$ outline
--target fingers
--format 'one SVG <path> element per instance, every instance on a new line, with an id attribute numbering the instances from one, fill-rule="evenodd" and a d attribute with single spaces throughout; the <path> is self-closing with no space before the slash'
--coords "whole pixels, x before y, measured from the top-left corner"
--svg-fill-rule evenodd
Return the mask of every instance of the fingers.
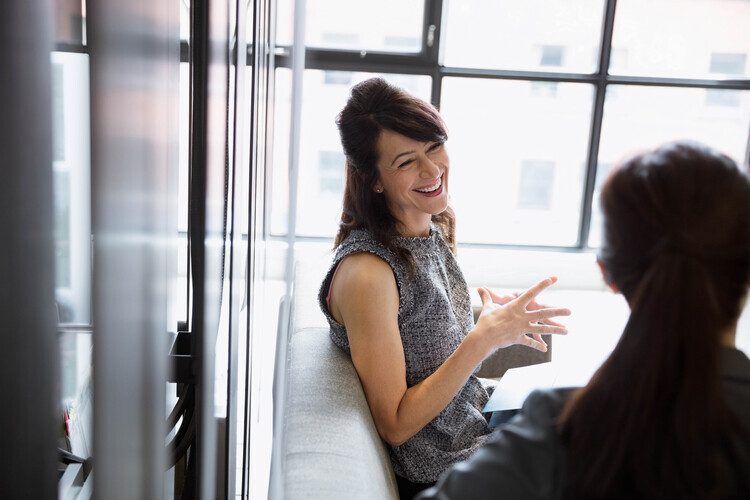
<path id="1" fill-rule="evenodd" d="M 572 313 L 569 309 L 565 308 L 548 308 L 528 312 L 528 316 L 531 321 L 542 321 L 547 320 L 552 317 L 564 316 L 568 316 Z"/>
<path id="2" fill-rule="evenodd" d="M 478 290 L 479 295 L 482 302 L 483 307 L 489 304 L 493 303 L 492 298 L 489 291 L 485 288 L 481 287 Z"/>
<path id="3" fill-rule="evenodd" d="M 565 328 L 565 325 L 557 322 L 551 319 L 542 319 L 541 322 L 548 325 L 557 326 Z"/>
<path id="4" fill-rule="evenodd" d="M 493 302 L 502 305 L 504 305 L 516 298 L 517 295 L 513 294 L 514 295 L 500 295 L 495 292 L 489 288 L 484 288 L 488 291 Z"/>
<path id="5" fill-rule="evenodd" d="M 527 309 L 530 310 L 536 310 L 541 309 L 550 308 L 551 306 L 545 304 L 541 304 L 536 301 L 537 300 L 533 300 L 528 304 L 527 305 Z M 517 298 L 518 294 L 516 294 Z"/>
<path id="6" fill-rule="evenodd" d="M 542 324 L 530 324 L 528 328 L 528 332 L 535 334 L 555 334 L 564 335 L 568 333 L 567 329 L 563 326 L 557 326 Z"/>
<path id="7" fill-rule="evenodd" d="M 540 334 L 532 334 L 532 338 L 536 340 L 545 346 L 545 350 L 548 349 L 548 346 Z"/>
<path id="8" fill-rule="evenodd" d="M 493 297 L 493 301 L 501 305 L 505 305 L 515 299 L 516 297 L 512 295 L 503 295 L 505 296 L 494 295 Z"/>
<path id="9" fill-rule="evenodd" d="M 557 277 L 553 276 L 543 280 L 537 283 L 528 289 L 524 292 L 518 297 L 518 301 L 525 307 L 540 293 L 545 289 L 553 284 L 557 282 Z"/>
<path id="10" fill-rule="evenodd" d="M 521 339 L 520 344 L 538 350 L 542 352 L 547 352 L 547 347 L 546 343 L 539 341 L 531 337 L 524 335 Z"/>

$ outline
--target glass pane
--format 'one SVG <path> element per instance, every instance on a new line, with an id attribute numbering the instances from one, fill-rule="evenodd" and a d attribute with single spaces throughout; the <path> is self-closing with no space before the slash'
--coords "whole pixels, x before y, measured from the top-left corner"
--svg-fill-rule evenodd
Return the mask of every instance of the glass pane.
<path id="1" fill-rule="evenodd" d="M 339 72 L 316 70 L 306 70 L 304 80 L 301 132 L 297 227 L 297 235 L 334 237 L 337 229 L 340 216 L 344 181 L 344 157 L 341 151 L 339 134 L 335 122 L 336 117 L 345 104 L 352 86 L 368 78 L 379 76 L 429 102 L 431 87 L 431 78 L 426 76 Z M 276 89 L 274 151 L 274 164 L 272 184 L 271 229 L 273 234 L 284 234 L 287 230 L 289 136 L 289 125 L 291 105 L 291 71 L 286 69 L 276 69 Z"/>
<path id="2" fill-rule="evenodd" d="M 618 74 L 653 76 L 720 79 L 725 78 L 741 78 L 750 76 L 750 68 L 747 59 L 750 48 L 750 2 L 733 0 L 620 0 L 617 5 L 612 45 L 622 56 L 611 61 L 609 73 Z"/>
<path id="3" fill-rule="evenodd" d="M 178 235 L 177 242 L 177 272 L 174 277 L 169 296 L 170 304 L 169 331 L 177 327 L 177 321 L 184 321 L 188 319 L 187 290 L 188 286 L 187 275 L 188 264 L 187 260 L 188 200 L 189 158 L 189 63 L 180 63 L 179 76 L 179 82 L 178 149 L 177 226 L 175 230 Z"/>
<path id="4" fill-rule="evenodd" d="M 82 0 L 54 0 L 54 8 L 55 24 L 54 39 L 55 43 L 73 44 L 77 45 L 85 43 L 85 13 Z"/>
<path id="5" fill-rule="evenodd" d="M 601 218 L 598 201 L 599 187 L 612 167 L 622 158 L 636 151 L 654 147 L 668 141 L 684 139 L 696 140 L 714 147 L 727 154 L 740 164 L 744 163 L 750 128 L 750 91 L 721 91 L 725 97 L 721 103 L 716 103 L 715 90 L 627 86 L 614 86 L 607 90 L 599 155 L 599 171 L 597 176 L 589 241 L 589 246 L 598 247 L 601 241 Z"/>
<path id="6" fill-rule="evenodd" d="M 292 44 L 293 36 L 293 12 L 294 0 L 279 0 L 275 3 L 276 15 L 275 44 L 278 46 L 287 46 Z"/>
<path id="7" fill-rule="evenodd" d="M 305 33 L 307 46 L 321 48 L 347 50 L 410 53 L 420 52 L 424 11 L 424 0 L 385 0 L 362 2 L 353 2 L 349 0 L 318 0 L 307 4 Z M 288 45 L 292 43 L 293 29 L 293 0 L 281 0 L 277 7 L 277 28 L 276 39 L 278 45 Z"/>
<path id="8" fill-rule="evenodd" d="M 581 0 L 574 2 L 564 2 L 557 0 L 464 0 L 448 2 L 447 20 L 443 35 L 444 62 L 446 66 L 523 70 L 575 72 L 593 72 L 597 69 L 603 12 L 604 0 Z"/>
<path id="9" fill-rule="evenodd" d="M 90 201 L 90 127 L 89 123 L 88 58 L 87 54 L 53 52 L 51 60 L 52 64 L 53 173 L 55 200 L 55 232 L 56 298 L 59 322 L 66 323 L 88 324 L 90 320 L 91 282 L 91 224 Z"/>
<path id="10" fill-rule="evenodd" d="M 58 324 L 67 326 L 58 335 L 60 354 L 59 380 L 60 402 L 65 415 L 64 438 L 59 445 L 78 456 L 88 458 L 92 452 L 90 443 L 92 416 L 90 380 L 92 337 L 88 326 L 91 322 L 91 217 L 89 79 L 88 54 L 53 52 L 51 56 L 53 159 L 55 279 L 55 302 Z"/>
<path id="11" fill-rule="evenodd" d="M 190 75 L 189 63 L 180 63 L 179 86 L 179 160 L 178 207 L 178 225 L 177 230 L 186 234 L 188 227 L 188 187 L 189 165 L 189 81 Z"/>
<path id="12" fill-rule="evenodd" d="M 457 214 L 457 237 L 460 243 L 478 243 L 568 246 L 577 244 L 581 199 L 594 87 L 589 85 L 566 83 L 540 83 L 521 81 L 445 78 L 443 84 L 442 111 L 451 132 L 447 146 L 452 164 L 450 187 L 451 200 Z"/>
<path id="13" fill-rule="evenodd" d="M 190 35 L 190 0 L 177 0 L 180 4 L 179 8 L 180 10 L 180 19 L 179 23 L 180 29 L 180 39 L 183 40 L 189 41 Z"/>

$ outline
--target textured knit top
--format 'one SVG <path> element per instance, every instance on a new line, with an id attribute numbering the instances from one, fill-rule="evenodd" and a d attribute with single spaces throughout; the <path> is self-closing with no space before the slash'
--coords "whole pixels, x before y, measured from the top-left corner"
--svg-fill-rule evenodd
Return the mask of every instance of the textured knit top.
<path id="1" fill-rule="evenodd" d="M 470 298 L 465 280 L 450 249 L 437 226 L 433 224 L 429 237 L 397 237 L 395 245 L 408 249 L 414 258 L 417 271 L 411 276 L 405 263 L 379 243 L 365 230 L 353 230 L 337 249 L 331 268 L 324 279 L 319 294 L 319 303 L 330 325 L 330 335 L 335 345 L 351 355 L 346 329 L 330 315 L 326 301 L 333 275 L 339 262 L 345 257 L 354 253 L 369 252 L 386 261 L 393 270 L 399 293 L 398 323 L 405 357 L 407 386 L 412 387 L 433 373 L 456 349 L 473 325 Z M 414 482 L 425 483 L 437 480 L 441 473 L 454 463 L 468 458 L 488 437 L 490 430 L 481 411 L 488 399 L 488 394 L 476 376 L 472 375 L 458 393 L 440 413 L 414 436 L 399 446 L 390 446 L 390 457 L 396 474 Z"/>

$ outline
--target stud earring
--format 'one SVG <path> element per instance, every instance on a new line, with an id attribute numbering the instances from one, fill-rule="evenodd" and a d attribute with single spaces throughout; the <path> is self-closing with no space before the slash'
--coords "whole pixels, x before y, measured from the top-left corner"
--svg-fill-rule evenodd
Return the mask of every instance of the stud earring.
<path id="1" fill-rule="evenodd" d="M 375 192 L 380 194 L 381 193 L 383 192 L 383 188 L 381 187 L 377 187 L 376 189 L 375 187 Z"/>

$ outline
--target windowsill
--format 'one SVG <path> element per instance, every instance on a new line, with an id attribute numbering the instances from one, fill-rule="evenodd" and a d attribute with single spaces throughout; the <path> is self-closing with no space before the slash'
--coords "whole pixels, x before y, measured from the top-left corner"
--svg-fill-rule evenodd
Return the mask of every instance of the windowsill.
<path id="1" fill-rule="evenodd" d="M 533 249 L 513 249 L 498 247 L 459 246 L 457 258 L 469 287 L 483 286 L 500 287 L 507 289 L 525 289 L 542 279 L 553 275 L 559 278 L 556 289 L 575 290 L 605 290 L 593 251 L 564 251 Z M 298 240 L 295 244 L 296 260 L 314 261 L 325 267 L 333 255 L 332 248 L 333 244 L 332 240 Z M 267 279 L 283 279 L 287 244 L 284 240 L 275 239 L 267 241 Z"/>
<path id="2" fill-rule="evenodd" d="M 487 286 L 502 291 L 518 291 L 526 289 L 539 280 L 554 275 L 560 279 L 542 298 L 553 305 L 572 307 L 575 315 L 563 321 L 571 330 L 570 339 L 565 338 L 555 342 L 554 356 L 583 358 L 601 361 L 616 343 L 627 319 L 628 309 L 623 297 L 611 293 L 602 282 L 594 251 L 571 252 L 493 248 L 459 247 L 458 260 L 470 290 L 480 286 Z M 331 241 L 298 241 L 295 246 L 295 260 L 302 261 L 319 273 L 322 279 L 333 256 Z M 286 241 L 268 241 L 266 279 L 283 280 L 286 251 Z M 750 354 L 750 307 L 746 307 L 740 319 L 737 329 L 737 348 Z M 472 292 L 472 301 L 478 305 L 479 301 L 477 294 Z"/>

